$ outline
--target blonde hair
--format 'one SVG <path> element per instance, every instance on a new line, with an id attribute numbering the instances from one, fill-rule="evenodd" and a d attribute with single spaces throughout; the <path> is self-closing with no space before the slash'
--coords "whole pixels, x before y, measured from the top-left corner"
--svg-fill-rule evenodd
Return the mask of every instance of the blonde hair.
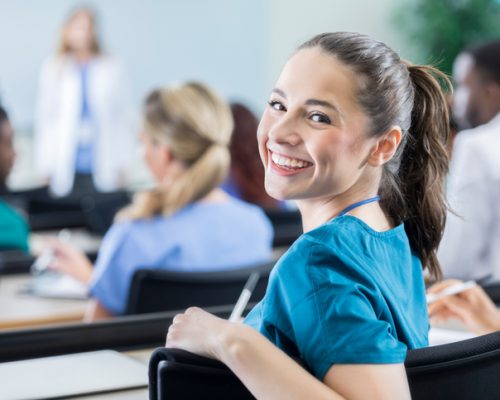
<path id="1" fill-rule="evenodd" d="M 186 168 L 167 185 L 159 185 L 156 189 L 138 194 L 131 205 L 119 213 L 118 219 L 139 219 L 161 214 L 168 216 L 185 206 L 206 196 L 224 180 L 228 172 L 230 161 L 229 144 L 233 127 L 233 121 L 229 106 L 204 84 L 189 82 L 175 88 L 155 90 L 146 97 L 144 108 L 144 132 L 160 143 L 167 145 L 172 153 L 174 159 L 181 162 Z"/>
<path id="2" fill-rule="evenodd" d="M 90 47 L 93 54 L 98 55 L 102 53 L 101 45 L 100 45 L 97 33 L 96 22 L 96 17 L 95 12 L 91 9 L 87 7 L 83 7 L 75 9 L 71 12 L 65 21 L 61 30 L 60 38 L 59 42 L 58 51 L 57 50 L 58 55 L 67 55 L 72 52 L 72 50 L 67 37 L 68 35 L 67 33 L 70 26 L 74 19 L 80 15 L 85 15 L 89 19 L 91 27 L 91 39 Z"/>

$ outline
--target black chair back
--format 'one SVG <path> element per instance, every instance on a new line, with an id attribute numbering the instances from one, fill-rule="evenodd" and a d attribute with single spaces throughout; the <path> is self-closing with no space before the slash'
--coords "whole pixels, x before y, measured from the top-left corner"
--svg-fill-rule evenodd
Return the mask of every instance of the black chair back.
<path id="1" fill-rule="evenodd" d="M 128 303 L 126 311 L 127 314 L 136 314 L 184 309 L 190 306 L 204 307 L 225 304 L 235 304 L 250 274 L 255 271 L 259 273 L 260 277 L 249 302 L 257 302 L 264 296 L 270 271 L 274 263 L 267 263 L 262 265 L 225 271 L 205 272 L 177 272 L 154 269 L 144 269 L 138 270 L 134 273 L 129 293 Z"/>
<path id="2" fill-rule="evenodd" d="M 494 282 L 489 282 L 481 285 L 484 290 L 496 305 L 500 305 L 500 284 L 499 280 Z"/>
<path id="3" fill-rule="evenodd" d="M 149 400 L 178 399 L 189 400 L 202 399 L 233 399 L 244 400 L 255 399 L 237 377 L 221 362 L 177 349 L 158 348 L 152 354 L 149 365 Z"/>
<path id="4" fill-rule="evenodd" d="M 273 246 L 276 247 L 289 246 L 303 233 L 303 229 L 301 216 L 299 210 L 297 210 L 266 209 L 265 212 L 273 227 L 274 235 Z"/>
<path id="5" fill-rule="evenodd" d="M 24 274 L 29 273 L 31 265 L 32 265 L 35 259 L 32 255 L 27 254 L 19 250 L 5 250 L 0 252 L 0 275 L 17 274 Z"/>
<path id="6" fill-rule="evenodd" d="M 413 400 L 491 400 L 500 398 L 500 358 L 500 331 L 492 334 L 454 343 L 409 351 L 405 363 L 411 394 Z M 237 377 L 222 363 L 181 350 L 160 348 L 152 354 L 149 365 L 150 393 L 150 400 L 161 400 L 165 399 L 228 398 L 249 399 L 253 398 Z"/>
<path id="7" fill-rule="evenodd" d="M 500 371 L 500 332 L 453 343 L 409 351 L 405 365 L 413 399 L 440 400 L 446 399 L 463 400 L 468 399 L 483 400 L 500 398 Z"/>

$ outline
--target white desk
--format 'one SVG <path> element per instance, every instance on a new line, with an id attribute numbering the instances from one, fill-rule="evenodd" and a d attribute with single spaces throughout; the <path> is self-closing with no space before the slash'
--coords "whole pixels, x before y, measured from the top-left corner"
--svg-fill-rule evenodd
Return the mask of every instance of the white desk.
<path id="1" fill-rule="evenodd" d="M 0 276 L 0 329 L 6 329 L 17 328 L 58 323 L 82 321 L 87 304 L 87 301 L 83 300 L 51 299 L 37 297 L 19 293 L 19 290 L 32 278 L 28 275 L 8 275 L 6 276 Z"/>

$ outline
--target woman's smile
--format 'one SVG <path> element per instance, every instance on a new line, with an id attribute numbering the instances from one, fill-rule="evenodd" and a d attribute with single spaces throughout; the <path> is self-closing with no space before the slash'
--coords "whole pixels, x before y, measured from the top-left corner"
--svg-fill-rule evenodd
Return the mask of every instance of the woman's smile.
<path id="1" fill-rule="evenodd" d="M 299 173 L 313 165 L 311 162 L 304 160 L 288 156 L 268 150 L 269 152 L 269 164 L 271 168 L 271 171 L 279 175 L 284 176 L 294 175 Z"/>

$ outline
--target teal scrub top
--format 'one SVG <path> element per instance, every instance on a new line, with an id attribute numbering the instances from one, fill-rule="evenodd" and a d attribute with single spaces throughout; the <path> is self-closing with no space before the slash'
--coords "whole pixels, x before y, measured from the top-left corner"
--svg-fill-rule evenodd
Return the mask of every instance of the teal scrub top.
<path id="1" fill-rule="evenodd" d="M 322 380 L 333 364 L 379 364 L 404 362 L 407 350 L 427 346 L 429 326 L 421 261 L 411 249 L 403 224 L 384 232 L 376 232 L 358 218 L 343 215 L 312 231 L 305 233 L 296 241 L 275 266 L 271 274 L 265 298 L 246 316 L 245 323 L 256 329 L 290 356 L 301 358 L 318 379 Z"/>
<path id="2" fill-rule="evenodd" d="M 0 250 L 21 250 L 28 253 L 28 243 L 29 227 L 25 219 L 20 214 L 4 201 L 0 199 Z"/>

